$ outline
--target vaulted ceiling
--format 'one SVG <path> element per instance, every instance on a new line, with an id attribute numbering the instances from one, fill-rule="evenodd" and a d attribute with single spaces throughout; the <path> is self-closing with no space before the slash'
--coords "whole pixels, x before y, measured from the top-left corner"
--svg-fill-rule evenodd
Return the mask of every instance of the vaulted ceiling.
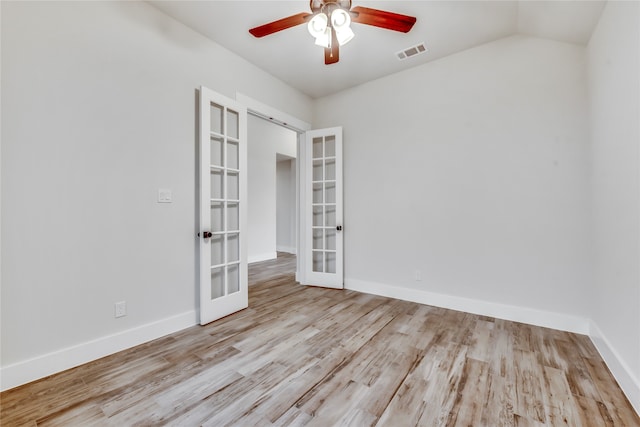
<path id="1" fill-rule="evenodd" d="M 249 34 L 248 30 L 259 25 L 302 12 L 309 12 L 309 2 L 305 0 L 287 1 L 262 0 L 258 1 L 217 1 L 150 1 L 152 5 L 292 86 L 314 98 L 320 97 L 498 39 L 516 34 L 522 34 L 551 39 L 562 42 L 586 45 L 598 21 L 605 1 L 523 1 L 353 1 L 353 5 L 385 10 L 417 17 L 417 22 L 411 31 L 406 34 L 354 23 L 355 38 L 341 49 L 339 63 L 324 65 L 323 49 L 315 45 L 305 26 L 301 25 L 258 39 Z M 400 61 L 395 53 L 423 42 L 429 52 Z"/>

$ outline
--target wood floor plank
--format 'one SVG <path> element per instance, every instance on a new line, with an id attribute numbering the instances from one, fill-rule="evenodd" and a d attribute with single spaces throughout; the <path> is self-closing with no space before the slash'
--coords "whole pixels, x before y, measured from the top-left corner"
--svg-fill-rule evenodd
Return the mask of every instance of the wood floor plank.
<path id="1" fill-rule="evenodd" d="M 545 406 L 548 422 L 552 425 L 564 425 L 569 426 L 580 425 L 580 407 L 576 402 L 570 388 L 564 371 L 555 368 L 547 367 L 543 367 L 545 386 L 549 397 L 546 401 Z"/>
<path id="2" fill-rule="evenodd" d="M 273 427 L 301 427 L 307 425 L 312 418 L 313 417 L 309 415 L 295 407 L 291 407 L 289 410 L 275 421 L 273 423 Z"/>
<path id="3" fill-rule="evenodd" d="M 458 385 L 458 390 L 454 404 L 450 412 L 451 417 L 447 423 L 448 425 L 461 426 L 473 426 L 480 425 L 484 406 L 481 402 L 486 402 L 488 392 L 487 388 L 488 384 L 488 364 L 470 357 L 467 357 L 462 373 L 462 377 Z"/>
<path id="4" fill-rule="evenodd" d="M 0 425 L 5 426 L 217 426 L 429 426 L 473 426 L 502 427 L 529 426 L 640 427 L 640 421 L 588 337 L 518 323 L 350 291 L 296 285 L 294 276 L 295 256 L 280 254 L 279 259 L 250 266 L 249 308 L 204 326 L 196 326 L 0 394 Z"/>
<path id="5" fill-rule="evenodd" d="M 36 420 L 37 426 L 56 427 L 88 425 L 105 425 L 108 423 L 108 419 L 97 404 L 93 403 L 84 403 L 64 410 L 57 413 L 52 413 L 41 419 Z"/>
<path id="6" fill-rule="evenodd" d="M 527 419 L 542 423 L 546 423 L 548 418 L 545 409 L 545 405 L 547 398 L 542 366 L 538 364 L 536 355 L 533 351 L 519 350 L 514 350 L 514 356 L 516 360 L 514 364 L 514 371 L 511 381 L 515 383 L 516 399 L 513 412 Z M 518 328 L 521 331 L 530 329 Z"/>
<path id="7" fill-rule="evenodd" d="M 580 411 L 577 412 L 580 417 L 580 424 L 584 426 L 603 427 L 610 427 L 614 425 L 613 421 L 603 404 L 590 398 L 579 396 L 574 396 L 574 400 L 580 407 Z"/>
<path id="8" fill-rule="evenodd" d="M 193 377 L 198 376 L 207 369 L 209 365 L 201 360 L 194 357 L 191 364 L 174 365 L 174 368 L 158 374 L 157 376 L 142 384 L 138 385 L 134 385 L 127 390 L 122 390 L 117 393 L 106 395 L 102 398 L 97 400 L 101 409 L 108 418 L 127 409 L 152 396 L 155 396 L 169 388 L 173 390 L 178 388 L 182 383 Z"/>
<path id="9" fill-rule="evenodd" d="M 35 424 L 36 420 L 61 411 L 71 407 L 78 402 L 91 396 L 91 391 L 85 384 L 81 377 L 71 378 L 63 372 L 59 381 L 57 376 L 48 377 L 40 381 L 16 388 L 8 392 L 0 393 L 0 425 L 14 425 L 18 426 Z M 38 405 L 33 405 L 33 402 L 38 402 Z"/>
<path id="10" fill-rule="evenodd" d="M 601 359 L 593 358 L 583 358 L 584 361 L 590 375 L 599 391 L 604 406 L 608 415 L 616 426 L 620 425 L 624 426 L 629 425 L 635 426 L 640 424 L 640 417 L 632 410 L 628 410 L 630 404 L 613 378 L 609 370 Z"/>
<path id="11" fill-rule="evenodd" d="M 485 426 L 495 426 L 512 427 L 516 425 L 513 403 L 515 399 L 514 385 L 503 377 L 494 372 L 490 369 L 487 380 L 487 394 L 486 403 L 482 413 L 480 425 Z"/>

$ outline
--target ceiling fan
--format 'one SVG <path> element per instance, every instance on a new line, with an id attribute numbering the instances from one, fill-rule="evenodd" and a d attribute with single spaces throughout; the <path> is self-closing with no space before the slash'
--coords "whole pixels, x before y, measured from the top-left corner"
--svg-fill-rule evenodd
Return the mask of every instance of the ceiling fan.
<path id="1" fill-rule="evenodd" d="M 304 12 L 262 25 L 248 30 L 252 35 L 259 38 L 296 26 L 307 23 L 310 34 L 316 39 L 316 44 L 324 47 L 325 64 L 332 64 L 339 61 L 339 47 L 345 44 L 353 38 L 354 34 L 350 27 L 351 22 L 375 26 L 382 28 L 406 33 L 410 31 L 416 21 L 415 17 L 380 10 L 357 6 L 352 8 L 352 0 L 310 0 L 311 13 Z"/>

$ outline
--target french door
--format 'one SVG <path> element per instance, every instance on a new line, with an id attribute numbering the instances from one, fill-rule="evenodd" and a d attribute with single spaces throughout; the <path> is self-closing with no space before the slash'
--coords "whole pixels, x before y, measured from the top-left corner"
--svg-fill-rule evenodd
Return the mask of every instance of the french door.
<path id="1" fill-rule="evenodd" d="M 305 243 L 305 277 L 304 284 L 335 288 L 343 288 L 343 224 L 342 169 L 342 127 L 306 131 L 304 152 L 305 162 L 305 208 L 306 216 L 303 227 L 306 234 Z"/>
<path id="2" fill-rule="evenodd" d="M 199 151 L 200 197 L 199 233 L 200 245 L 200 324 L 205 324 L 248 307 L 248 286 L 246 221 L 247 179 L 247 111 L 246 107 L 207 88 L 200 87 L 200 124 Z"/>

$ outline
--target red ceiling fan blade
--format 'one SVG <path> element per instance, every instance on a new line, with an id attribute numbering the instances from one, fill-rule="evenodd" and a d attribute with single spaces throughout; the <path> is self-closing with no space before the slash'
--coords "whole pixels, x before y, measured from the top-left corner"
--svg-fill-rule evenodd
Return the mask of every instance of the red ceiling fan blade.
<path id="1" fill-rule="evenodd" d="M 331 31 L 332 35 L 331 47 L 324 49 L 325 59 L 325 64 L 328 65 L 339 62 L 339 45 L 335 31 Z"/>
<path id="2" fill-rule="evenodd" d="M 356 6 L 351 9 L 351 12 L 355 12 L 356 16 L 352 16 L 352 22 L 375 26 L 382 28 L 406 33 L 410 31 L 416 21 L 415 17 L 364 7 Z"/>
<path id="3" fill-rule="evenodd" d="M 253 36 L 258 37 L 263 37 L 277 32 L 283 30 L 299 25 L 306 23 L 308 17 L 313 15 L 309 13 L 300 13 L 295 15 L 291 16 L 275 21 L 250 29 L 249 31 Z"/>

